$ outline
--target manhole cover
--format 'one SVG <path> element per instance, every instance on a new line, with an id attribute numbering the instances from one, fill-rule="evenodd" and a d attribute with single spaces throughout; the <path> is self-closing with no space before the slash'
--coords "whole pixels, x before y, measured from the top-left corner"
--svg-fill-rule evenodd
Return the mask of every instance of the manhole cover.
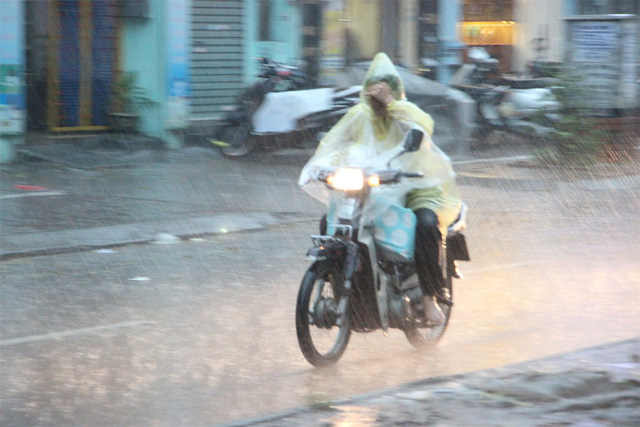
<path id="1" fill-rule="evenodd" d="M 19 152 L 28 156 L 64 165 L 73 168 L 84 169 L 131 166 L 132 162 L 116 152 L 100 152 L 92 151 L 66 144 L 56 144 L 56 145 L 29 147 L 23 147 L 16 150 Z"/>

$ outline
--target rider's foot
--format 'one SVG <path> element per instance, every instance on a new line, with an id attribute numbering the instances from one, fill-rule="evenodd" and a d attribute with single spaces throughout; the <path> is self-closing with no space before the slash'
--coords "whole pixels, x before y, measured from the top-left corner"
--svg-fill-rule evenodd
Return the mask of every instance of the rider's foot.
<path id="1" fill-rule="evenodd" d="M 440 326 L 446 321 L 445 316 L 438 305 L 436 301 L 434 296 L 423 296 L 423 304 L 425 315 L 427 322 L 435 326 Z"/>

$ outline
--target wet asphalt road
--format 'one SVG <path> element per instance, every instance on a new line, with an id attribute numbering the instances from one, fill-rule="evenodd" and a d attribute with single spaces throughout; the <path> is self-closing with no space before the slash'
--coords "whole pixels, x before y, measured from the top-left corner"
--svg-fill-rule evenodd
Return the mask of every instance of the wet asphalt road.
<path id="1" fill-rule="evenodd" d="M 63 186 L 69 175 L 50 176 L 69 197 L 87 194 L 116 200 L 124 212 L 144 214 L 147 221 L 174 208 L 176 217 L 218 209 L 210 193 L 240 195 L 245 213 L 252 210 L 288 213 L 286 219 L 269 228 L 251 232 L 213 236 L 172 244 L 149 244 L 115 248 L 113 253 L 85 252 L 8 260 L 0 263 L 0 359 L 1 416 L 3 425 L 209 425 L 254 417 L 319 400 L 337 399 L 428 377 L 494 367 L 640 335 L 637 301 L 640 295 L 638 263 L 640 232 L 637 226 L 638 191 L 633 180 L 612 181 L 609 192 L 597 188 L 601 180 L 569 180 L 546 171 L 472 163 L 459 163 L 461 189 L 471 211 L 468 238 L 473 262 L 462 265 L 466 278 L 453 286 L 456 304 L 449 330 L 438 347 L 426 354 L 413 351 L 401 332 L 356 334 L 339 365 L 324 370 L 311 369 L 297 348 L 293 318 L 297 287 L 307 264 L 302 259 L 309 242 L 307 234 L 315 232 L 318 205 L 281 194 L 293 187 L 298 164 L 241 162 L 216 185 L 191 179 L 220 160 L 190 163 L 188 171 L 149 176 L 156 163 L 142 164 L 120 176 L 89 173 L 87 192 Z M 131 182 L 144 189 L 144 180 L 149 180 L 145 197 L 154 192 L 164 208 L 155 211 L 151 206 L 130 209 L 122 188 Z M 246 186 L 250 171 L 261 167 L 262 187 Z M 48 222 L 37 215 L 31 221 L 34 231 Z M 167 192 L 158 192 L 157 180 L 166 180 Z M 7 205 L 3 199 L 3 222 Z M 109 179 L 122 181 L 106 185 Z"/>

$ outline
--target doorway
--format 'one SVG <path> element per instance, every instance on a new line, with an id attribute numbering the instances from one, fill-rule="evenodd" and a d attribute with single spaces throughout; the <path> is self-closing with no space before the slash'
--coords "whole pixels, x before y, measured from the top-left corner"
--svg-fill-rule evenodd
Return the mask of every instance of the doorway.
<path id="1" fill-rule="evenodd" d="M 41 129 L 51 131 L 88 131 L 108 129 L 109 98 L 117 65 L 118 21 L 116 0 L 54 0 L 45 2 L 27 2 L 27 125 L 29 129 Z"/>

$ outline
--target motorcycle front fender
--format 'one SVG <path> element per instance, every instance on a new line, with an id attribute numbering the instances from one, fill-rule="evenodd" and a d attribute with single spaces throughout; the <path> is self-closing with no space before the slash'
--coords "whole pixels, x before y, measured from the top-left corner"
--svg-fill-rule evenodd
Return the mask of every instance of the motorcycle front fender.
<path id="1" fill-rule="evenodd" d="M 389 317 L 389 309 L 388 305 L 389 295 L 388 296 L 389 279 L 387 275 L 378 268 L 377 253 L 374 241 L 374 237 L 370 232 L 370 228 L 364 228 L 359 235 L 359 241 L 367 247 L 371 269 L 371 273 L 373 281 L 380 325 L 382 329 L 386 332 L 390 326 Z"/>

